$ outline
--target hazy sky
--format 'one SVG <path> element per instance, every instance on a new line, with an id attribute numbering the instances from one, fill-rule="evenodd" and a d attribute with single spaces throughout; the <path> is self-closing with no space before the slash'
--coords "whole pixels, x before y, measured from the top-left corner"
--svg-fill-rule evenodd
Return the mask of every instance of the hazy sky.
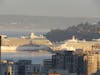
<path id="1" fill-rule="evenodd" d="M 0 0 L 0 15 L 9 14 L 24 15 L 40 16 L 57 16 L 72 17 L 100 17 L 100 0 Z"/>

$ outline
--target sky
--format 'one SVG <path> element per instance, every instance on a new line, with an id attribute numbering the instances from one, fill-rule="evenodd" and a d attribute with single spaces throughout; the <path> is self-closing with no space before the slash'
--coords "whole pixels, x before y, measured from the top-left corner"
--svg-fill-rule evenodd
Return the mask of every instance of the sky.
<path id="1" fill-rule="evenodd" d="M 100 17 L 100 0 L 0 0 L 0 15 L 24 15 L 39 16 L 56 16 L 71 17 Z"/>

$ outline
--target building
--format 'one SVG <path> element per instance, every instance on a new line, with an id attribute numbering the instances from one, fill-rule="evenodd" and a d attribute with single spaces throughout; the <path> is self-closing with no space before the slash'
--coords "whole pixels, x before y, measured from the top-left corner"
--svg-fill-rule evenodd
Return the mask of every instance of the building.
<path id="1" fill-rule="evenodd" d="M 45 59 L 43 62 L 43 70 L 44 68 L 43 72 L 46 73 L 51 69 L 52 69 L 52 59 Z"/>
<path id="2" fill-rule="evenodd" d="M 100 53 L 98 53 L 97 56 L 97 69 L 100 70 Z"/>
<path id="3" fill-rule="evenodd" d="M 67 69 L 68 66 L 69 64 L 73 64 L 71 63 L 69 63 L 69 62 L 73 61 L 73 51 L 60 51 L 55 54 L 57 55 L 53 55 L 52 58 L 53 66 L 55 70 L 56 68 L 59 69 Z M 66 61 L 67 58 L 69 60 Z M 68 64 L 67 66 L 67 61 L 68 63 Z"/>
<path id="4" fill-rule="evenodd" d="M 12 64 L 13 66 L 14 62 L 10 60 L 1 60 L 1 73 L 0 74 L 3 75 L 13 75 L 12 72 Z"/>
<path id="5" fill-rule="evenodd" d="M 50 73 L 47 75 L 61 75 L 58 73 Z"/>
<path id="6" fill-rule="evenodd" d="M 85 69 L 86 71 L 85 67 L 85 63 L 83 59 L 84 57 L 84 55 L 75 55 L 73 51 L 65 51 L 58 53 L 52 57 L 53 65 L 55 69 L 59 69 L 68 70 L 69 73 L 79 73 L 77 74 L 85 73 Z"/>
<path id="7" fill-rule="evenodd" d="M 14 64 L 13 67 L 13 75 L 41 75 L 41 65 L 39 64 L 32 64 L 32 61 L 30 60 L 20 60 Z"/>
<path id="8" fill-rule="evenodd" d="M 98 68 L 97 55 L 98 54 L 90 54 L 86 56 L 87 66 L 87 75 L 91 75 L 93 73 L 97 73 L 95 72 L 99 69 Z M 99 57 L 99 59 L 100 59 L 100 58 Z"/>
<path id="9" fill-rule="evenodd" d="M 52 68 L 48 68 L 48 73 L 51 69 L 52 71 L 56 70 L 60 70 L 58 72 L 62 70 L 63 72 L 65 70 L 69 72 L 69 75 L 71 74 L 82 75 L 93 75 L 91 74 L 98 72 L 96 71 L 100 69 L 100 53 L 98 52 L 99 53 L 95 52 L 91 52 L 85 53 L 85 54 L 80 52 L 79 54 L 78 52 L 78 54 L 73 51 L 58 51 L 60 52 L 56 52 L 56 54 L 52 56 Z M 49 64 L 49 62 L 45 63 L 48 64 Z"/>
<path id="10" fill-rule="evenodd" d="M 51 69 L 50 71 L 49 69 L 48 75 L 70 75 L 72 74 L 68 72 L 68 70 L 56 69 Z M 75 73 L 72 75 L 77 75 Z"/>

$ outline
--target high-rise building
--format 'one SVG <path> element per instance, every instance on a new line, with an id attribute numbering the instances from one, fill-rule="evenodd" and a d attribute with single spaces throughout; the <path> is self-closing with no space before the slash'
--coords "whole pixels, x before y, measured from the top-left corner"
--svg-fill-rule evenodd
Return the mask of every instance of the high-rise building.
<path id="1" fill-rule="evenodd" d="M 97 70 L 100 69 L 100 53 L 91 52 L 89 53 L 84 53 L 86 54 L 82 53 L 76 54 L 75 52 L 71 51 L 60 51 L 58 52 L 54 55 L 52 57 L 52 69 L 61 70 L 66 70 L 70 73 L 77 73 L 77 75 L 91 75 L 92 73 L 96 73 Z"/>
<path id="2" fill-rule="evenodd" d="M 97 54 L 90 54 L 86 56 L 87 58 L 87 75 L 91 75 L 92 73 L 96 73 L 98 64 L 97 63 Z"/>
<path id="3" fill-rule="evenodd" d="M 97 53 L 97 69 L 100 70 L 100 53 Z"/>
<path id="4" fill-rule="evenodd" d="M 47 73 L 51 68 L 52 70 L 52 59 L 45 59 L 43 62 L 43 73 L 47 74 Z"/>
<path id="5" fill-rule="evenodd" d="M 41 65 L 39 64 L 32 64 L 31 60 L 20 60 L 14 64 L 13 67 L 13 75 L 41 75 Z"/>

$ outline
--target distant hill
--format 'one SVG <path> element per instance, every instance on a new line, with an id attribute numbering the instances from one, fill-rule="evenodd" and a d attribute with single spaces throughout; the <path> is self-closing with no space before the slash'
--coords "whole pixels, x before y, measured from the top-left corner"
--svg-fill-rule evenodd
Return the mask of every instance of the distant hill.
<path id="1" fill-rule="evenodd" d="M 78 39 L 83 40 L 84 39 L 89 40 L 96 39 L 100 38 L 100 22 L 99 22 L 96 24 L 89 24 L 87 21 L 86 23 L 82 23 L 77 25 L 78 26 L 71 26 L 64 30 L 58 29 L 52 30 L 46 34 L 46 36 L 49 40 L 54 41 L 61 41 L 69 39 L 71 39 L 73 35 L 77 37 Z"/>
<path id="2" fill-rule="evenodd" d="M 46 31 L 46 32 L 52 29 L 64 29 L 70 26 L 76 25 L 82 22 L 85 23 L 85 22 L 94 23 L 98 21 L 100 21 L 100 18 L 82 18 L 74 17 L 76 18 L 72 17 L 56 17 L 50 16 L 52 17 L 44 16 L 31 16 L 17 15 L 0 15 L 0 30 L 5 30 L 3 31 L 7 30 L 9 31 L 12 30 L 20 31 L 18 30 L 25 31 L 34 31 L 32 32 L 36 31 L 37 32 Z"/>

